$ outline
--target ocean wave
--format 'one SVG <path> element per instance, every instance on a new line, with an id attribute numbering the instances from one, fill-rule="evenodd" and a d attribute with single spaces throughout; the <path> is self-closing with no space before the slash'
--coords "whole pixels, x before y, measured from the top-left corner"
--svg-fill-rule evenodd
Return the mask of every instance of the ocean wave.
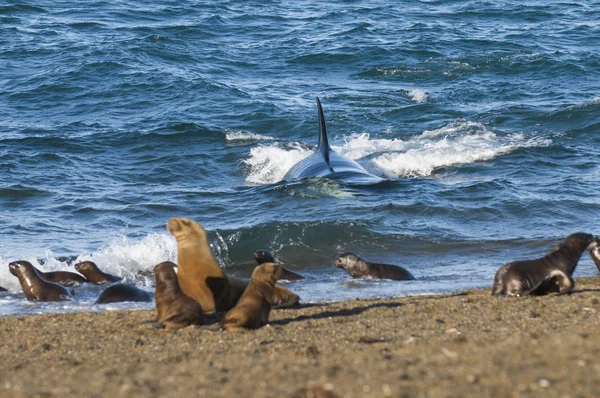
<path id="1" fill-rule="evenodd" d="M 227 131 L 225 134 L 226 141 L 268 141 L 275 140 L 275 138 L 268 136 L 252 133 L 241 131 Z"/>

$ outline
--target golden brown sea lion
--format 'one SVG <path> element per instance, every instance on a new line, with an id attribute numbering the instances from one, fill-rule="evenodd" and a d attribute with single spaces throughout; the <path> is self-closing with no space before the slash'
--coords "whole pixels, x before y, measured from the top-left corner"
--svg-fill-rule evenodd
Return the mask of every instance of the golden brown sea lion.
<path id="1" fill-rule="evenodd" d="M 157 311 L 157 321 L 159 325 L 168 328 L 181 328 L 193 325 L 202 325 L 204 322 L 204 314 L 199 303 L 182 292 L 179 286 L 176 271 L 175 273 L 176 264 L 167 260 L 155 266 L 154 271 L 156 284 L 155 299 Z"/>
<path id="2" fill-rule="evenodd" d="M 41 278 L 46 281 L 59 284 L 66 287 L 78 286 L 88 281 L 83 276 L 72 272 L 66 271 L 56 271 L 44 272 L 29 263 L 35 270 L 39 276 Z"/>
<path id="3" fill-rule="evenodd" d="M 183 218 L 171 218 L 167 224 L 167 228 L 177 240 L 178 252 L 178 269 L 177 276 L 180 287 L 183 292 L 200 303 L 204 312 L 209 313 L 217 311 L 227 311 L 235 305 L 248 285 L 249 281 L 225 275 L 213 255 L 209 245 L 206 232 L 202 226 L 191 220 Z M 276 286 L 275 294 L 280 307 L 288 307 L 297 304 L 299 297 L 281 286 Z"/>
<path id="4" fill-rule="evenodd" d="M 36 269 L 32 264 L 26 261 L 16 261 L 9 263 L 9 269 L 12 274 L 18 278 L 27 299 L 33 301 L 56 301 L 69 300 L 71 296 L 70 292 L 64 287 L 55 283 L 47 281 L 41 278 Z"/>
<path id="5" fill-rule="evenodd" d="M 281 266 L 275 263 L 265 263 L 256 267 L 253 272 L 250 282 L 244 293 L 234 308 L 227 312 L 220 322 L 221 327 L 227 330 L 242 328 L 259 328 L 268 322 L 269 313 L 271 309 L 274 287 L 281 273 Z"/>
<path id="6" fill-rule="evenodd" d="M 340 255 L 339 255 L 332 260 L 332 265 L 338 268 L 342 268 L 354 278 L 369 277 L 379 279 L 404 280 L 415 280 L 414 276 L 407 270 L 400 266 L 388 264 L 372 263 L 365 261 L 358 256 L 352 253 L 345 253 Z"/>
<path id="7" fill-rule="evenodd" d="M 269 251 L 263 250 L 259 250 L 254 252 L 254 257 L 259 265 L 268 262 L 277 262 L 274 257 Z M 282 265 L 280 263 L 282 271 L 280 280 L 287 280 L 292 281 L 306 279 L 305 277 L 293 271 L 287 269 Z"/>
<path id="8" fill-rule="evenodd" d="M 103 304 L 121 302 L 148 302 L 152 300 L 152 295 L 149 293 L 132 285 L 117 283 L 106 288 L 100 295 L 94 304 Z"/>
<path id="9" fill-rule="evenodd" d="M 584 250 L 590 251 L 594 259 L 593 252 L 598 246 L 598 240 L 590 234 L 582 233 L 576 233 L 569 236 L 545 256 L 537 259 L 511 262 L 500 267 L 496 273 L 492 291 L 492 295 L 504 294 L 507 296 L 540 295 L 556 292 L 560 294 L 571 292 L 574 286 L 572 275 Z"/>
<path id="10" fill-rule="evenodd" d="M 90 261 L 83 261 L 78 263 L 74 266 L 76 270 L 85 276 L 89 282 L 97 284 L 111 283 L 120 281 L 122 278 L 118 276 L 106 273 L 100 270 L 94 262 Z"/>

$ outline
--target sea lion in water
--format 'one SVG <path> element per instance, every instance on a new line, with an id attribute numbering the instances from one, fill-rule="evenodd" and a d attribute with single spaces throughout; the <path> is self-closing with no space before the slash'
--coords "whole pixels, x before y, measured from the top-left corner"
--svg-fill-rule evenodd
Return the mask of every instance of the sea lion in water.
<path id="1" fill-rule="evenodd" d="M 89 282 L 97 284 L 101 284 L 108 283 L 117 282 L 122 280 L 122 278 L 118 276 L 106 273 L 100 270 L 94 262 L 90 261 L 83 261 L 74 265 L 75 269 L 86 277 Z"/>
<path id="2" fill-rule="evenodd" d="M 277 262 L 274 257 L 269 251 L 263 250 L 258 251 L 254 252 L 254 257 L 259 265 L 268 262 Z M 284 267 L 280 263 L 281 269 L 281 275 L 280 280 L 287 280 L 292 281 L 306 279 L 305 277 L 295 272 L 289 270 Z"/>
<path id="3" fill-rule="evenodd" d="M 44 272 L 29 263 L 35 270 L 39 276 L 41 278 L 46 281 L 59 284 L 63 286 L 71 287 L 80 285 L 83 283 L 87 282 L 86 278 L 81 275 L 72 272 L 66 271 L 56 271 Z"/>
<path id="4" fill-rule="evenodd" d="M 100 295 L 94 304 L 105 304 L 110 303 L 131 301 L 132 302 L 148 302 L 152 300 L 151 294 L 134 286 L 120 283 L 107 287 Z"/>
<path id="5" fill-rule="evenodd" d="M 209 246 L 206 232 L 201 225 L 191 220 L 183 218 L 171 218 L 167 224 L 167 228 L 176 239 L 178 251 L 178 269 L 177 276 L 180 287 L 183 292 L 200 303 L 204 312 L 209 313 L 217 311 L 226 311 L 234 307 L 248 285 L 248 281 L 229 276 L 224 273 L 215 259 Z M 281 286 L 276 286 L 275 293 L 279 302 L 279 307 L 289 307 L 297 304 L 299 297 Z"/>
<path id="6" fill-rule="evenodd" d="M 572 275 L 584 250 L 589 250 L 594 258 L 593 252 L 598 246 L 598 239 L 588 233 L 576 233 L 569 236 L 542 258 L 518 261 L 508 263 L 499 268 L 495 275 L 492 291 L 492 295 L 504 294 L 507 296 L 540 295 L 556 292 L 560 294 L 570 293 L 574 286 Z"/>
<path id="7" fill-rule="evenodd" d="M 71 296 L 70 292 L 64 287 L 56 283 L 47 281 L 41 278 L 36 269 L 32 264 L 26 261 L 16 261 L 9 263 L 9 269 L 12 274 L 18 278 L 26 298 L 31 301 L 56 301 L 69 300 Z"/>
<path id="8" fill-rule="evenodd" d="M 332 260 L 332 265 L 338 268 L 342 268 L 354 278 L 370 277 L 372 278 L 398 280 L 415 280 L 414 276 L 407 270 L 399 266 L 387 264 L 371 263 L 364 260 L 355 254 L 351 253 L 345 253 L 340 255 L 339 255 Z"/>
<path id="9" fill-rule="evenodd" d="M 275 284 L 281 273 L 281 266 L 275 263 L 265 263 L 256 267 L 252 273 L 252 277 L 248 286 L 234 308 L 227 312 L 220 322 L 221 327 L 227 330 L 241 328 L 258 328 L 268 323 L 269 311 L 270 313 Z"/>
<path id="10" fill-rule="evenodd" d="M 159 325 L 168 328 L 182 328 L 191 325 L 202 325 L 204 322 L 204 314 L 199 303 L 192 298 L 184 294 L 181 290 L 178 283 L 177 274 L 175 271 L 176 264 L 167 260 L 155 266 L 154 270 L 156 290 L 155 293 L 155 299 L 157 311 L 157 321 Z"/>

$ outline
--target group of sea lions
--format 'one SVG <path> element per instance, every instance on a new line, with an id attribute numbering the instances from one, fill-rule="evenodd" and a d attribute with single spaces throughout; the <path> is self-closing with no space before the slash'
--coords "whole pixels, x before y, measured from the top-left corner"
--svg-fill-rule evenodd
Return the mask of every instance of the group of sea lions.
<path id="1" fill-rule="evenodd" d="M 246 280 L 225 274 L 214 257 L 209 245 L 206 232 L 200 224 L 186 218 L 171 218 L 167 224 L 167 230 L 176 238 L 178 265 L 168 260 L 154 267 L 156 310 L 159 327 L 176 328 L 205 324 L 205 313 L 224 313 L 219 323 L 223 329 L 256 328 L 268 323 L 270 308 L 289 308 L 299 303 L 299 296 L 276 283 L 279 279 L 298 280 L 304 277 L 279 265 L 271 253 L 261 250 L 254 253 L 254 257 L 258 264 L 252 273 L 251 280 Z M 588 233 L 576 233 L 569 236 L 542 258 L 512 262 L 503 265 L 496 273 L 491 295 L 519 296 L 570 293 L 574 286 L 572 275 L 583 252 L 587 250 L 600 271 L 600 239 Z M 85 283 L 112 284 L 100 294 L 96 304 L 121 301 L 151 301 L 151 296 L 148 292 L 120 282 L 120 277 L 102 272 L 92 261 L 84 261 L 74 265 L 79 274 L 65 271 L 42 272 L 26 261 L 14 261 L 9 264 L 10 272 L 18 278 L 28 300 L 45 301 L 68 300 L 73 293 L 66 287 L 73 288 Z M 370 263 L 351 253 L 345 253 L 333 259 L 332 264 L 336 267 L 345 269 L 354 279 L 366 277 L 399 280 L 415 280 L 414 276 L 404 268 L 389 264 Z"/>

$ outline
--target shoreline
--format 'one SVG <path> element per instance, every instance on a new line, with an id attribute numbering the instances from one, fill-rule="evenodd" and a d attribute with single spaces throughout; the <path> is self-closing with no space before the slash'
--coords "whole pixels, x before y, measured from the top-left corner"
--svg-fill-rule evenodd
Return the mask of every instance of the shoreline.
<path id="1" fill-rule="evenodd" d="M 600 276 L 576 278 L 575 289 L 571 295 L 515 298 L 490 297 L 490 289 L 468 290 L 455 293 L 307 304 L 295 309 L 271 310 L 270 325 L 257 330 L 233 332 L 220 331 L 213 326 L 191 327 L 179 330 L 155 329 L 155 310 L 126 310 L 0 316 L 1 355 L 0 391 L 4 397 L 42 396 L 154 396 L 269 397 L 505 397 L 594 397 L 600 389 Z M 218 317 L 209 315 L 213 323 Z"/>

